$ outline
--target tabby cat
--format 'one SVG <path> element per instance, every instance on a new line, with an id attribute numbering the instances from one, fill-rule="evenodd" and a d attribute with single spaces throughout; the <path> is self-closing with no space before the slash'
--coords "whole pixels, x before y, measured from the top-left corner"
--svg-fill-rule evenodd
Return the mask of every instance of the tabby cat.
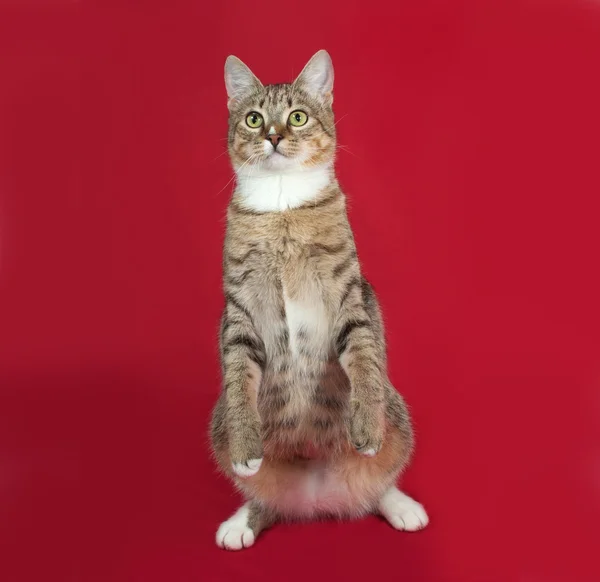
<path id="1" fill-rule="evenodd" d="M 211 439 L 217 462 L 248 501 L 218 529 L 216 540 L 219 546 L 233 551 L 252 546 L 260 531 L 281 520 L 331 517 L 350 518 L 378 512 L 396 529 L 412 531 L 425 527 L 429 520 L 423 507 L 394 486 L 414 449 L 411 423 L 404 401 L 387 378 L 384 333 L 378 301 L 370 284 L 362 276 L 343 195 L 334 173 L 336 138 L 332 107 L 333 67 L 328 52 L 318 51 L 293 83 L 263 86 L 246 65 L 231 55 L 224 64 L 229 113 L 228 149 L 238 181 L 227 212 L 227 231 L 224 248 L 224 286 L 226 305 L 221 322 L 220 343 L 224 388 L 213 412 Z"/>

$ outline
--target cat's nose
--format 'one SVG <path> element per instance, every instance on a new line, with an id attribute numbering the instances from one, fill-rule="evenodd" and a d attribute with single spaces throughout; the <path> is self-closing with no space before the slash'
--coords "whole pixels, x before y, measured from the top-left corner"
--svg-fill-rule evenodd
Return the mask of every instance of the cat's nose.
<path id="1" fill-rule="evenodd" d="M 277 146 L 283 138 L 283 136 L 279 134 L 269 134 L 266 139 L 270 141 L 275 149 Z"/>

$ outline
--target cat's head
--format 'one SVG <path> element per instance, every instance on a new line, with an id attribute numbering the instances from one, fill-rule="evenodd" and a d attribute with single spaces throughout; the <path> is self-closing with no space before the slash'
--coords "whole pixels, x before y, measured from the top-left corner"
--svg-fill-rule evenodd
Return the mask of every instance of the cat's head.
<path id="1" fill-rule="evenodd" d="M 228 96 L 229 120 L 228 149 L 235 171 L 262 172 L 284 172 L 313 167 L 333 162 L 336 147 L 334 118 L 332 109 L 333 69 L 331 58 L 326 51 L 322 50 L 314 55 L 293 83 L 264 86 L 246 65 L 234 56 L 228 57 L 225 64 L 225 80 Z"/>

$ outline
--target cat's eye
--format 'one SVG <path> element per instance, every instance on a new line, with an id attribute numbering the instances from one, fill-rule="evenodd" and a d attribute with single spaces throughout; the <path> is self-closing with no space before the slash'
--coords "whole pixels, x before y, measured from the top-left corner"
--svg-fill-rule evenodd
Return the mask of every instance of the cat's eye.
<path id="1" fill-rule="evenodd" d="M 308 120 L 308 116 L 305 112 L 298 110 L 291 113 L 289 117 L 289 124 L 296 127 L 300 127 L 306 124 Z"/>
<path id="2" fill-rule="evenodd" d="M 249 127 L 254 128 L 258 128 L 262 126 L 263 122 L 263 118 L 259 113 L 255 112 L 250 112 L 246 118 L 246 122 Z"/>

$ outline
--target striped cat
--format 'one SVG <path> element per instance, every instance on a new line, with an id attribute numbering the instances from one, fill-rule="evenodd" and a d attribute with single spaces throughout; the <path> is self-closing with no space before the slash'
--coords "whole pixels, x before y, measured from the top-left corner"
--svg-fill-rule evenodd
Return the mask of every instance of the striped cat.
<path id="1" fill-rule="evenodd" d="M 328 52 L 319 51 L 292 84 L 263 86 L 246 65 L 231 55 L 224 66 L 229 110 L 228 148 L 238 183 L 228 208 L 224 260 L 224 285 L 226 305 L 221 324 L 220 345 L 224 388 L 213 412 L 211 436 L 217 462 L 246 498 L 246 503 L 217 529 L 217 545 L 234 551 L 251 546 L 260 531 L 280 520 L 317 518 L 323 516 L 350 518 L 378 512 L 395 528 L 414 532 L 429 522 L 424 507 L 396 488 L 397 478 L 408 462 L 414 445 L 410 420 L 404 401 L 387 378 L 384 333 L 380 309 L 372 287 L 362 276 L 342 191 L 337 183 L 333 165 L 337 144 L 332 107 L 333 68 Z"/>

